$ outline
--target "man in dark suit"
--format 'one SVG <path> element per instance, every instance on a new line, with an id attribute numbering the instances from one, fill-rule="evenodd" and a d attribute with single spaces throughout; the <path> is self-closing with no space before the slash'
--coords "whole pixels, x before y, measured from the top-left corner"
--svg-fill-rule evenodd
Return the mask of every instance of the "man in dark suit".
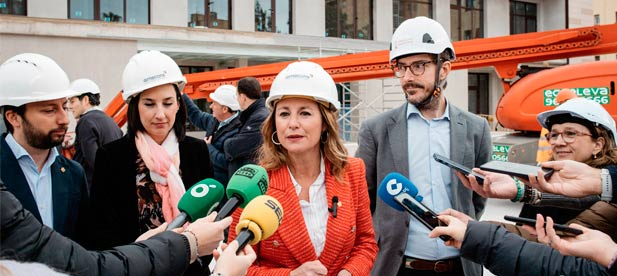
<path id="1" fill-rule="evenodd" d="M 71 89 L 74 93 L 69 100 L 69 105 L 75 119 L 78 120 L 75 129 L 75 153 L 72 159 L 81 164 L 86 173 L 89 188 L 91 187 L 94 170 L 94 163 L 97 149 L 106 144 L 121 138 L 123 134 L 121 130 L 114 120 L 101 110 L 97 108 L 100 103 L 100 90 L 97 84 L 89 79 L 77 79 L 71 83 Z"/>
<path id="2" fill-rule="evenodd" d="M 381 114 L 364 122 L 360 130 L 357 156 L 364 160 L 376 238 L 380 249 L 371 275 L 482 275 L 482 266 L 461 259 L 457 250 L 446 247 L 441 239 L 428 239 L 429 230 L 409 214 L 393 209 L 376 196 L 378 185 L 389 172 L 398 172 L 408 177 L 417 187 L 425 205 L 438 213 L 450 207 L 477 219 L 482 215 L 486 200 L 464 187 L 450 168 L 437 163 L 432 157 L 435 152 L 469 167 L 476 167 L 488 161 L 491 155 L 492 145 L 488 123 L 480 117 L 458 108 L 447 101 L 443 93 L 455 54 L 448 35 L 439 23 L 423 16 L 404 21 L 393 34 L 390 53 L 390 59 L 393 71 L 398 78 L 407 100 L 402 106 Z"/>
<path id="3" fill-rule="evenodd" d="M 240 114 L 240 119 L 241 125 L 238 133 L 224 142 L 224 149 L 229 165 L 228 173 L 230 178 L 237 169 L 246 164 L 255 164 L 257 161 L 257 151 L 263 142 L 261 135 L 261 128 L 262 124 L 268 116 L 269 112 L 265 104 L 265 100 L 261 98 L 261 87 L 259 81 L 253 77 L 246 77 L 239 80 L 237 84 L 237 89 L 238 101 L 242 110 Z"/>
<path id="4" fill-rule="evenodd" d="M 7 187 L 38 220 L 67 237 L 77 241 L 83 241 L 88 200 L 87 184 L 84 171 L 79 164 L 60 155 L 55 147 L 62 143 L 68 127 L 69 119 L 66 109 L 67 98 L 70 94 L 68 76 L 54 61 L 47 57 L 36 54 L 21 54 L 11 58 L 0 66 L 0 103 L 4 120 L 8 133 L 2 135 L 0 143 L 0 156 L 2 160 L 0 177 L 6 183 Z"/>

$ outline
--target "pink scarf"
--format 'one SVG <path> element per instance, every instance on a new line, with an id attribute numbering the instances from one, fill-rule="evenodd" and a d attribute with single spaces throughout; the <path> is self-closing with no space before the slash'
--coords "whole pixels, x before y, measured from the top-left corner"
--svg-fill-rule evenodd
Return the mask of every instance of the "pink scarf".
<path id="1" fill-rule="evenodd" d="M 152 181 L 156 183 L 155 187 L 162 199 L 162 211 L 166 222 L 170 222 L 180 213 L 177 207 L 179 201 L 185 192 L 184 184 L 179 174 L 179 165 L 180 163 L 178 142 L 174 132 L 172 130 L 161 145 L 157 144 L 148 134 L 141 132 L 137 132 L 135 142 L 138 151 L 146 166 L 149 170 Z"/>

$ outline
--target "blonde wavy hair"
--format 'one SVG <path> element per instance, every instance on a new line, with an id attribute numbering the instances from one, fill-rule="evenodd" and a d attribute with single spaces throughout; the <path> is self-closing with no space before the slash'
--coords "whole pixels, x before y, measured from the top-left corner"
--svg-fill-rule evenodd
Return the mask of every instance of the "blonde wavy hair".
<path id="1" fill-rule="evenodd" d="M 336 111 L 332 111 L 319 102 L 318 103 L 319 110 L 326 128 L 326 138 L 324 142 L 322 135 L 320 146 L 321 153 L 330 165 L 330 170 L 332 174 L 339 182 L 343 181 L 342 175 L 348 164 L 348 154 L 339 135 L 339 128 L 337 120 L 337 115 Z M 286 165 L 289 160 L 287 150 L 281 146 L 274 144 L 271 137 L 275 131 L 275 113 L 278 103 L 274 103 L 274 108 L 270 113 L 268 117 L 263 123 L 262 128 L 263 143 L 259 150 L 259 162 L 261 166 L 268 170 L 274 170 Z"/>

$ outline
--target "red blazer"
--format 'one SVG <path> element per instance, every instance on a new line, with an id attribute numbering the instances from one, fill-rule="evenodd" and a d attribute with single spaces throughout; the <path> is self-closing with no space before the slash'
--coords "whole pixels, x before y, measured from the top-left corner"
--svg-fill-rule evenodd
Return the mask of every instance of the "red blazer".
<path id="1" fill-rule="evenodd" d="M 339 199 L 339 205 L 336 218 L 329 214 L 327 225 L 325 246 L 319 258 L 317 257 L 306 227 L 297 195 L 286 167 L 279 168 L 268 172 L 269 178 L 269 186 L 267 194 L 277 199 L 282 205 L 284 214 L 282 222 L 277 231 L 269 238 L 254 246 L 257 253 L 257 259 L 249 269 L 247 275 L 289 275 L 290 272 L 306 262 L 318 260 L 328 269 L 328 275 L 337 275 L 340 270 L 346 269 L 354 275 L 369 275 L 375 259 L 378 249 L 375 239 L 373 227 L 366 181 L 364 163 L 360 158 L 350 158 L 348 166 L 342 177 L 347 183 L 339 183 L 330 173 L 329 164 L 326 160 L 325 184 L 328 203 L 336 195 Z M 234 211 L 229 240 L 236 238 L 235 228 L 242 210 Z"/>

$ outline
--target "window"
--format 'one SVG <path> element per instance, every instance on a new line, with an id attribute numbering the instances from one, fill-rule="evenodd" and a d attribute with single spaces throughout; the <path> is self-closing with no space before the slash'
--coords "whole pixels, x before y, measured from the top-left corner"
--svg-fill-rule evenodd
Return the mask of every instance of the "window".
<path id="1" fill-rule="evenodd" d="M 149 0 L 69 0 L 69 19 L 98 20 L 109 22 L 120 22 L 134 24 L 149 24 L 150 9 Z"/>
<path id="2" fill-rule="evenodd" d="M 483 73 L 468 73 L 468 111 L 477 114 L 489 114 L 489 105 L 488 107 L 489 99 L 488 97 L 489 93 L 489 74 Z"/>
<path id="3" fill-rule="evenodd" d="M 188 27 L 204 26 L 210 28 L 227 29 L 231 29 L 231 0 L 188 0 Z"/>
<path id="4" fill-rule="evenodd" d="M 292 12 L 291 5 L 291 0 L 255 0 L 255 31 L 268 32 L 272 32 L 288 34 L 292 33 L 291 12 Z"/>
<path id="5" fill-rule="evenodd" d="M 517 34 L 528 33 L 537 31 L 537 5 L 533 3 L 529 3 L 518 1 L 510 1 L 510 34 Z"/>
<path id="6" fill-rule="evenodd" d="M 395 30 L 404 20 L 420 16 L 424 16 L 432 18 L 433 0 L 393 0 L 393 25 Z"/>
<path id="7" fill-rule="evenodd" d="M 451 20 L 451 39 L 454 41 L 475 39 L 476 38 L 483 38 L 483 0 L 451 0 L 451 14 L 450 12 Z"/>
<path id="8" fill-rule="evenodd" d="M 600 16 L 599 14 L 595 14 L 594 17 L 594 25 L 599 25 L 600 23 Z"/>
<path id="9" fill-rule="evenodd" d="M 27 1 L 25 0 L 0 0 L 0 14 L 19 15 L 27 16 Z"/>
<path id="10" fill-rule="evenodd" d="M 359 39 L 365 39 L 369 40 L 373 38 L 372 29 L 372 24 L 373 20 L 372 13 L 372 0 L 325 0 L 326 24 L 326 37 L 354 38 Z"/>
<path id="11" fill-rule="evenodd" d="M 206 72 L 213 71 L 213 67 L 211 66 L 179 66 L 180 70 L 181 70 L 182 74 L 188 74 Z"/>

